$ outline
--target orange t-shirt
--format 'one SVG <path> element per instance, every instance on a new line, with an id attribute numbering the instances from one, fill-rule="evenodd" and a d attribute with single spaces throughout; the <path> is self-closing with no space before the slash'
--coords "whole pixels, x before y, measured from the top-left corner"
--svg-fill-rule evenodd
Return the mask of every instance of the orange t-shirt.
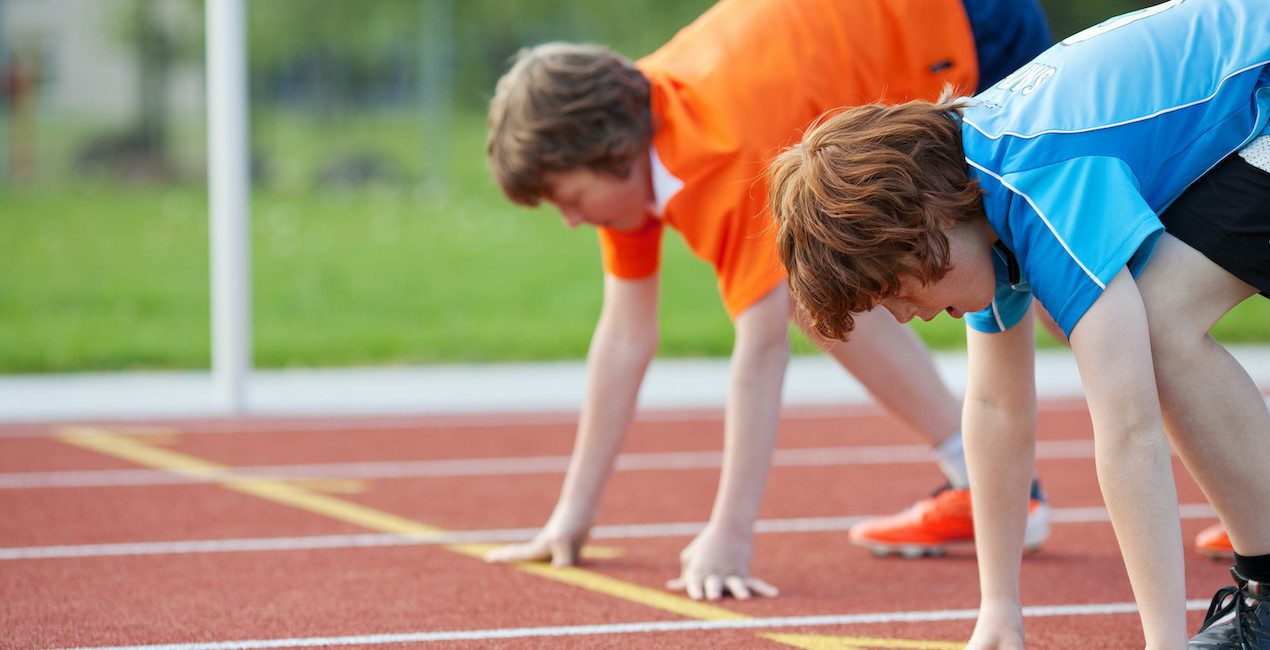
<path id="1" fill-rule="evenodd" d="M 830 108 L 880 101 L 891 104 L 917 98 L 935 99 L 948 82 L 963 92 L 972 92 L 979 78 L 973 35 L 961 0 L 722 0 L 655 52 L 636 63 L 651 83 L 655 158 L 677 188 L 664 205 L 661 215 L 633 234 L 599 229 L 605 270 L 619 278 L 637 279 L 657 272 L 663 224 L 680 231 L 691 251 L 714 266 L 725 308 L 733 319 L 785 279 L 775 248 L 775 229 L 767 205 L 765 168 L 777 152 L 795 142 L 811 121 Z"/>

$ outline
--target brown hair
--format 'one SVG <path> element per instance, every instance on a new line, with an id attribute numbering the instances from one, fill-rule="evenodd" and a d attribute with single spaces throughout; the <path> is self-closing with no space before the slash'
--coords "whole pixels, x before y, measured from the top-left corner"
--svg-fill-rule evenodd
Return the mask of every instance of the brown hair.
<path id="1" fill-rule="evenodd" d="M 510 70 L 499 80 L 488 113 L 487 159 L 494 178 L 510 200 L 521 205 L 536 206 L 550 191 L 543 177 L 547 174 L 585 168 L 624 178 L 629 175 L 635 157 L 647 149 L 651 140 L 650 83 L 630 61 L 600 45 L 550 43 L 519 51 Z"/>
<path id="2" fill-rule="evenodd" d="M 966 220 L 982 214 L 981 192 L 976 181 L 969 177 L 962 147 L 959 117 L 965 103 L 951 100 L 947 90 L 937 103 L 916 100 L 895 106 L 863 105 L 826 117 L 807 131 L 799 143 L 779 155 L 772 163 L 768 189 L 772 211 L 779 226 L 778 245 L 781 260 L 788 272 L 791 291 L 813 331 L 827 339 L 844 340 L 855 325 L 852 314 L 870 310 L 885 298 L 898 293 L 902 279 L 913 276 L 928 285 L 947 274 L 949 261 L 948 241 L 941 228 L 953 220 Z"/>

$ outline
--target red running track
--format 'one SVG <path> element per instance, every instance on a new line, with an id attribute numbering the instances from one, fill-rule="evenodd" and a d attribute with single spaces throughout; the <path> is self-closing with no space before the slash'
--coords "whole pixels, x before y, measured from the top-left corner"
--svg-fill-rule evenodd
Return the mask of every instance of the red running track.
<path id="1" fill-rule="evenodd" d="M 963 548 L 936 560 L 877 559 L 846 542 L 846 527 L 861 516 L 897 511 L 930 492 L 942 480 L 909 430 L 871 408 L 787 411 L 760 516 L 753 572 L 783 589 L 779 598 L 698 604 L 660 589 L 678 571 L 677 554 L 708 515 L 717 479 L 723 425 L 718 413 L 651 413 L 636 422 L 606 493 L 592 543 L 599 551 L 577 571 L 486 565 L 468 543 L 524 539 L 547 519 L 556 497 L 574 434 L 571 415 L 386 418 L 326 420 L 223 420 L 81 425 L 48 423 L 0 427 L 0 648 L 166 647 L 192 649 L 302 647 L 658 647 L 953 648 L 970 636 L 978 597 L 973 550 Z M 1030 648 L 1118 648 L 1143 646 L 1132 595 L 1098 491 L 1088 413 L 1070 401 L 1042 406 L 1038 468 L 1057 515 L 1051 538 L 1042 552 L 1025 558 L 1022 581 Z M 1225 566 L 1186 550 L 1190 629 L 1197 629 L 1208 597 L 1228 580 Z M 1215 519 L 1195 484 L 1175 461 L 1186 540 Z"/>

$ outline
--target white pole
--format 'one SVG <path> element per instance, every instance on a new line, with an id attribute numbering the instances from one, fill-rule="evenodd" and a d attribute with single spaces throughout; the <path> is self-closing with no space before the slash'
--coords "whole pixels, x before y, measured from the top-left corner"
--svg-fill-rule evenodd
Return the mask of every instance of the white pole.
<path id="1" fill-rule="evenodd" d="M 247 81 L 244 0 L 206 0 L 207 79 L 211 287 L 212 377 L 216 407 L 227 413 L 239 413 L 244 409 L 245 381 L 251 365 L 249 219 L 250 167 L 248 149 Z"/>

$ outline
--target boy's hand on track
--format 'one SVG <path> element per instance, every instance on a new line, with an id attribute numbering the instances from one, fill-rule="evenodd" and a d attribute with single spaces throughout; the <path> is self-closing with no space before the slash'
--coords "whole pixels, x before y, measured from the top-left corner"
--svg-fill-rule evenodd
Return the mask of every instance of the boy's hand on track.
<path id="1" fill-rule="evenodd" d="M 552 565 L 560 567 L 576 565 L 582 548 L 588 537 L 590 526 L 579 527 L 560 525 L 550 522 L 529 542 L 503 546 L 489 551 L 483 558 L 488 562 L 510 563 L 519 562 L 541 562 L 550 561 Z"/>
<path id="2" fill-rule="evenodd" d="M 707 527 L 681 553 L 681 577 L 667 581 L 665 588 L 676 591 L 684 591 L 693 599 L 719 600 L 727 593 L 742 601 L 756 595 L 771 597 L 778 595 L 778 589 L 763 580 L 749 575 L 752 552 L 752 538 L 729 535 Z"/>

